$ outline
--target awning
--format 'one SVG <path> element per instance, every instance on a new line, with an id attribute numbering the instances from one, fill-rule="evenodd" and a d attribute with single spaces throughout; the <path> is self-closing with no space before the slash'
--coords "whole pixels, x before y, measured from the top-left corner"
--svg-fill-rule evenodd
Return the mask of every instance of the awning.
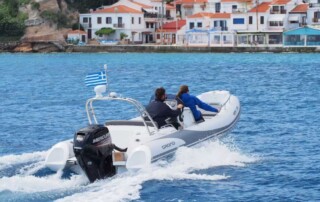
<path id="1" fill-rule="evenodd" d="M 156 10 L 153 8 L 143 8 L 143 10 L 144 10 L 148 13 L 158 13 L 158 10 Z"/>
<path id="2" fill-rule="evenodd" d="M 268 19 L 268 21 L 283 21 L 285 16 L 283 15 L 270 15 Z"/>
<path id="3" fill-rule="evenodd" d="M 195 28 L 187 31 L 186 32 L 186 33 L 195 32 L 199 32 L 197 33 L 202 32 L 207 32 L 209 31 L 205 30 L 196 29 Z"/>
<path id="4" fill-rule="evenodd" d="M 299 21 L 299 16 L 289 16 L 288 20 L 291 21 Z"/>

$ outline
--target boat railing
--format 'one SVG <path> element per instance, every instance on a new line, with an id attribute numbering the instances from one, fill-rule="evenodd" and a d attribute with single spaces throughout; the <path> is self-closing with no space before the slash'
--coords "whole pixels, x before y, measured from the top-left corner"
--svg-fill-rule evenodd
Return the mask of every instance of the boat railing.
<path id="1" fill-rule="evenodd" d="M 228 96 L 228 97 L 225 102 L 221 105 L 219 106 L 220 108 L 221 109 L 226 106 L 226 105 L 230 100 L 231 96 L 230 92 Z"/>
<path id="2" fill-rule="evenodd" d="M 146 110 L 144 106 L 139 102 L 138 101 L 131 98 L 122 97 L 110 96 L 104 96 L 102 97 L 96 97 L 88 99 L 86 103 L 86 110 L 89 123 L 89 124 L 93 124 L 93 123 L 97 124 L 99 123 L 95 114 L 93 103 L 95 101 L 103 101 L 114 100 L 123 101 L 131 104 L 135 106 L 135 107 L 139 113 L 143 123 L 146 128 L 149 135 L 152 135 L 153 133 L 152 134 L 149 127 L 150 125 L 151 124 L 146 122 L 146 117 L 148 120 L 148 122 L 151 122 L 152 127 L 157 130 L 158 130 L 158 128 L 156 124 L 153 120 L 149 114 Z"/>

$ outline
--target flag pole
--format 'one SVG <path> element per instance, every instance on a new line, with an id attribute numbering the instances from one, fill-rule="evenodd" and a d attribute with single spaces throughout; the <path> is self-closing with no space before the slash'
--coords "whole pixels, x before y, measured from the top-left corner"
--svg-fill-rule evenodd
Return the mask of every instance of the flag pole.
<path id="1" fill-rule="evenodd" d="M 104 68 L 106 77 L 106 87 L 109 93 L 109 88 L 107 87 L 108 83 L 108 79 L 107 68 L 107 64 L 104 64 Z"/>

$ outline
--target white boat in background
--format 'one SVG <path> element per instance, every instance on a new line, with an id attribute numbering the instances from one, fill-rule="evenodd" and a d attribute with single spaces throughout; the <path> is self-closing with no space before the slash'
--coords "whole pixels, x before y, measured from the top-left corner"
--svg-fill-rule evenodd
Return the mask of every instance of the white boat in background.
<path id="1" fill-rule="evenodd" d="M 201 100 L 219 109 L 218 113 L 202 111 L 204 121 L 200 122 L 195 122 L 193 115 L 189 108 L 185 107 L 178 121 L 182 127 L 177 129 L 170 123 L 160 128 L 157 125 L 152 119 L 141 103 L 131 98 L 121 97 L 114 93 L 104 96 L 100 92 L 105 90 L 105 86 L 98 86 L 95 88 L 97 95 L 87 100 L 86 105 L 86 109 L 89 125 L 75 133 L 73 140 L 69 140 L 58 143 L 51 148 L 46 156 L 45 165 L 49 168 L 55 171 L 66 169 L 70 169 L 78 173 L 84 172 L 91 182 L 100 179 L 112 176 L 120 172 L 144 168 L 148 166 L 152 163 L 173 154 L 178 148 L 183 146 L 190 147 L 205 141 L 225 134 L 230 132 L 237 122 L 240 116 L 240 103 L 237 97 L 231 94 L 227 91 L 211 91 L 203 93 L 198 96 Z M 117 101 L 130 103 L 136 110 L 139 114 L 139 116 L 129 120 L 113 120 L 102 123 L 98 123 L 93 103 L 99 101 L 104 102 L 113 101 Z M 166 103 L 172 108 L 177 107 L 177 100 L 166 100 Z"/>

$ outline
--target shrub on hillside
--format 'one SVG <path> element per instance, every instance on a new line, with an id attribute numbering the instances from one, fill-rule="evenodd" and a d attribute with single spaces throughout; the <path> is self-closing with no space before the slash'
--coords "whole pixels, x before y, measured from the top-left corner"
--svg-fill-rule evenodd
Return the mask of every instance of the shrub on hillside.
<path id="1" fill-rule="evenodd" d="M 39 10 L 40 8 L 40 4 L 37 2 L 32 2 L 31 4 L 31 8 L 34 10 Z"/>
<path id="2" fill-rule="evenodd" d="M 27 18 L 27 14 L 25 14 L 13 11 L 14 9 L 10 3 L 10 5 L 5 2 L 0 8 L 0 36 L 22 36 L 24 33 L 25 27 L 24 22 Z"/>
<path id="3" fill-rule="evenodd" d="M 44 19 L 50 22 L 56 23 L 58 28 L 67 27 L 68 25 L 68 21 L 69 23 L 67 16 L 60 12 L 54 13 L 56 12 L 48 11 L 45 11 L 41 12 L 40 16 Z"/>

